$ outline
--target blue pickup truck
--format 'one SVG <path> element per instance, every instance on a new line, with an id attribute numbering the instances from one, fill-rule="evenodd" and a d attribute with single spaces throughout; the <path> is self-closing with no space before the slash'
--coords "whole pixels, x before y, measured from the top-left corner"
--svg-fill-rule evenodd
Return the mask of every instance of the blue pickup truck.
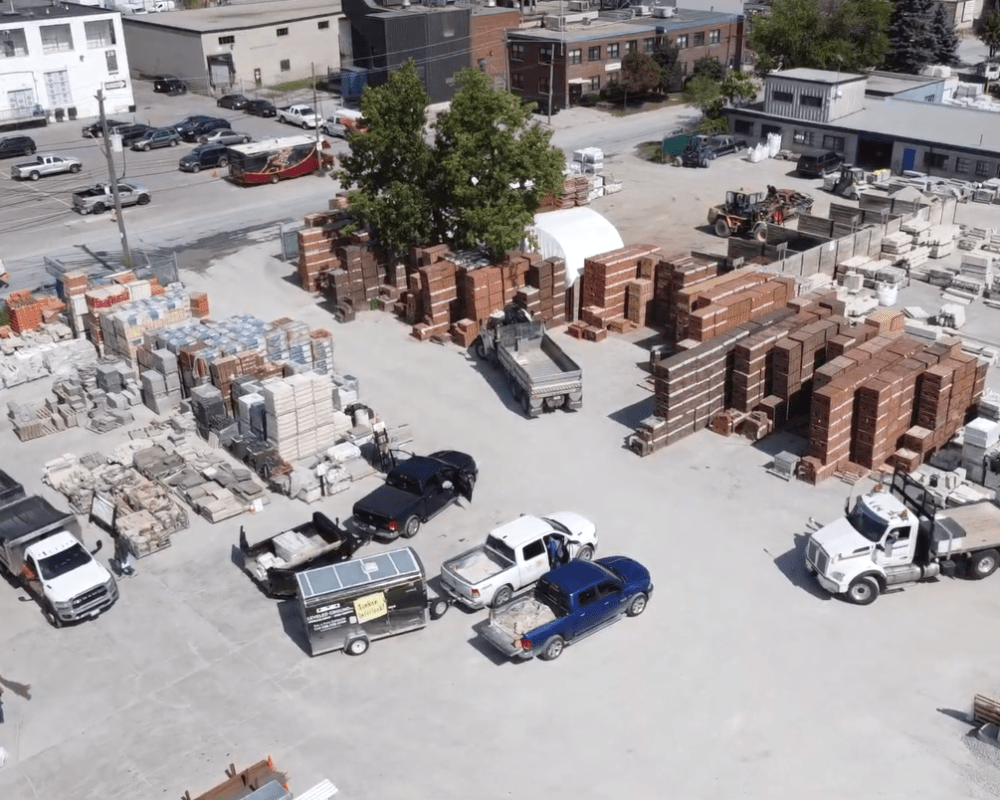
<path id="1" fill-rule="evenodd" d="M 559 657 L 566 646 L 619 620 L 623 615 L 638 616 L 644 611 L 653 590 L 649 571 L 634 560 L 623 556 L 611 556 L 592 561 L 572 561 L 549 572 L 540 579 L 532 593 L 523 595 L 492 611 L 488 625 L 483 628 L 482 635 L 491 644 L 509 657 L 531 658 L 536 655 L 545 660 L 553 660 Z"/>

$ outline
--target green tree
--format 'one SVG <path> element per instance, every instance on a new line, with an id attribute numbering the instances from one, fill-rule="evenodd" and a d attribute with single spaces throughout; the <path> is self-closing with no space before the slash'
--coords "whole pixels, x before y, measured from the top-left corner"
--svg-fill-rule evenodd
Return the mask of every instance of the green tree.
<path id="1" fill-rule="evenodd" d="M 706 76 L 717 82 L 721 82 L 724 78 L 726 73 L 726 69 L 722 63 L 716 58 L 706 56 L 696 60 L 692 67 L 692 78 L 700 76 Z"/>
<path id="2" fill-rule="evenodd" d="M 934 46 L 934 63 L 951 66 L 959 63 L 958 52 L 958 39 L 953 26 L 949 22 L 942 3 L 935 3 L 932 21 L 932 27 Z"/>
<path id="3" fill-rule="evenodd" d="M 828 69 L 838 68 L 848 71 L 859 71 L 882 65 L 889 50 L 887 30 L 893 7 L 891 0 L 843 0 L 832 11 L 826 32 L 828 47 L 823 56 L 824 67 Z"/>
<path id="4" fill-rule="evenodd" d="M 361 224 L 371 229 L 375 237 L 394 257 L 398 257 L 412 245 L 427 243 L 432 235 L 434 209 L 427 190 L 434 168 L 433 153 L 424 136 L 428 99 L 413 62 L 409 62 L 390 75 L 387 83 L 379 87 L 366 87 L 361 99 L 361 108 L 368 131 L 348 134 L 349 152 L 341 157 L 337 177 L 345 188 L 357 187 L 351 194 L 351 210 Z"/>
<path id="5" fill-rule="evenodd" d="M 748 73 L 734 71 L 730 71 L 720 85 L 720 92 L 724 99 L 731 105 L 735 105 L 754 100 L 758 94 L 759 88 L 752 75 Z"/>
<path id="6" fill-rule="evenodd" d="M 682 90 L 684 85 L 684 80 L 679 61 L 679 48 L 665 37 L 652 56 L 660 68 L 660 89 L 665 92 L 678 92 Z"/>
<path id="7" fill-rule="evenodd" d="M 932 28 L 933 14 L 933 0 L 897 0 L 888 27 L 889 49 L 884 66 L 889 71 L 907 74 L 919 74 L 922 69 L 933 62 L 935 57 L 934 32 Z"/>
<path id="8" fill-rule="evenodd" d="M 984 20 L 978 36 L 983 43 L 989 47 L 989 57 L 992 59 L 1000 48 L 1000 9 L 991 12 Z"/>
<path id="9" fill-rule="evenodd" d="M 661 80 L 661 69 L 651 55 L 634 52 L 626 55 L 623 60 L 619 81 L 605 86 L 604 97 L 613 101 L 621 100 L 626 101 L 630 97 L 637 97 L 647 94 L 660 86 Z"/>
<path id="10" fill-rule="evenodd" d="M 491 77 L 476 69 L 464 69 L 456 74 L 457 90 L 449 108 L 437 119 L 434 150 L 435 174 L 432 191 L 436 206 L 442 210 L 437 219 L 437 235 L 461 247 L 484 246 L 495 259 L 519 245 L 544 195 L 560 188 L 565 158 L 562 152 L 550 145 L 551 133 L 531 121 L 531 113 L 512 93 L 494 88 Z"/>
<path id="11" fill-rule="evenodd" d="M 688 81 L 684 91 L 684 98 L 686 102 L 698 107 L 707 119 L 715 119 L 722 116 L 721 112 L 724 104 L 724 99 L 720 83 L 707 75 L 697 75 Z"/>

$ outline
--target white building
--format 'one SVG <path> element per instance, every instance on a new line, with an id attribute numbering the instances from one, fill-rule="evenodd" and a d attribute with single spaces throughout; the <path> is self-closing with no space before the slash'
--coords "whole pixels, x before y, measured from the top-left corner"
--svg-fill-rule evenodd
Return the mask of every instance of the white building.
<path id="1" fill-rule="evenodd" d="M 129 68 L 119 12 L 69 3 L 53 3 L 36 0 L 19 0 L 9 6 L 5 3 L 0 14 L 0 127 L 35 117 L 45 117 L 52 121 L 96 116 L 98 112 L 97 90 L 104 90 L 107 114 L 134 111 L 134 104 Z"/>

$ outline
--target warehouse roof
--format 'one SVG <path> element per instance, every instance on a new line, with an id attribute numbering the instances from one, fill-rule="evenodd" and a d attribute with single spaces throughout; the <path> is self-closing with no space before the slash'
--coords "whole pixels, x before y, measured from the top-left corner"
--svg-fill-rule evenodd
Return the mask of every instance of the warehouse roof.
<path id="1" fill-rule="evenodd" d="M 738 15 L 717 12 L 682 9 L 672 18 L 657 18 L 650 16 L 636 17 L 630 20 L 623 20 L 610 16 L 600 16 L 587 22 L 568 22 L 566 29 L 540 28 L 510 29 L 507 34 L 509 40 L 529 40 L 571 42 L 603 39 L 619 36 L 637 35 L 645 32 L 654 33 L 661 32 L 667 34 L 708 27 L 714 25 L 723 25 L 736 20 Z M 553 12 L 553 16 L 559 16 L 558 12 Z"/>
<path id="2" fill-rule="evenodd" d="M 210 33 L 224 31 L 253 29 L 320 17 L 334 16 L 342 13 L 340 0 L 267 0 L 260 2 L 140 15 L 128 15 L 122 18 L 124 23 L 199 33 Z"/>
<path id="3" fill-rule="evenodd" d="M 86 6 L 71 2 L 54 4 L 48 0 L 18 0 L 4 5 L 0 22 L 0 26 L 5 28 L 15 24 L 22 24 L 26 21 L 36 20 L 42 22 L 49 19 L 85 16 L 117 14 L 117 10 Z"/>
<path id="4" fill-rule="evenodd" d="M 865 78 L 865 75 L 827 70 L 807 68 L 796 68 L 768 73 L 768 77 L 784 78 L 833 85 L 851 82 Z"/>
<path id="5" fill-rule="evenodd" d="M 892 95 L 923 86 L 931 86 L 943 82 L 943 78 L 883 72 L 874 71 L 867 75 L 866 94 L 877 96 Z"/>

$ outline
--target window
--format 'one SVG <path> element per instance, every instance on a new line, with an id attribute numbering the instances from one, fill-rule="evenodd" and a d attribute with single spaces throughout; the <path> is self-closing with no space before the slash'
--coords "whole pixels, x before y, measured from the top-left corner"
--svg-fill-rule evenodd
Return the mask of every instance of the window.
<path id="1" fill-rule="evenodd" d="M 618 70 L 607 73 L 607 82 L 608 86 L 614 85 L 620 82 L 620 72 Z"/>
<path id="2" fill-rule="evenodd" d="M 923 163 L 925 167 L 943 169 L 947 168 L 948 156 L 943 154 L 928 152 L 924 152 Z"/>
<path id="3" fill-rule="evenodd" d="M 322 30 L 329 29 L 330 25 L 328 20 L 322 20 L 317 23 L 318 29 Z"/>
<path id="4" fill-rule="evenodd" d="M 959 173 L 968 173 L 970 170 L 971 163 L 970 159 L 962 157 L 956 157 L 955 166 L 955 171 Z"/>
<path id="5" fill-rule="evenodd" d="M 0 32 L 0 56 L 6 58 L 10 58 L 28 55 L 25 34 L 23 29 L 8 29 Z"/>
<path id="6" fill-rule="evenodd" d="M 742 120 L 734 120 L 734 133 L 748 136 L 752 136 L 754 131 L 754 124 L 752 121 Z"/>
<path id="7" fill-rule="evenodd" d="M 222 36 L 218 37 L 218 45 L 225 45 L 234 44 L 235 40 L 235 36 L 229 35 L 231 36 Z"/>
<path id="8" fill-rule="evenodd" d="M 538 90 L 540 94 L 548 95 L 550 91 L 550 86 L 548 77 L 541 77 L 538 81 Z"/>
<path id="9" fill-rule="evenodd" d="M 598 592 L 601 597 L 607 597 L 619 594 L 621 593 L 621 587 L 617 584 L 611 581 L 605 581 L 598 585 Z"/>
<path id="10" fill-rule="evenodd" d="M 824 150 L 830 150 L 838 152 L 843 152 L 845 149 L 845 138 L 843 137 L 828 135 L 823 135 L 822 146 Z"/>
<path id="11" fill-rule="evenodd" d="M 794 95 L 790 92 L 774 90 L 772 97 L 775 102 L 786 103 L 794 103 Z"/>
<path id="12" fill-rule="evenodd" d="M 511 73 L 511 82 L 512 88 L 519 89 L 524 89 L 524 79 L 522 74 L 516 73 Z"/>
<path id="13" fill-rule="evenodd" d="M 592 92 L 596 92 L 600 90 L 600 76 L 594 76 L 589 79 L 589 90 Z"/>
<path id="14" fill-rule="evenodd" d="M 109 74 L 116 74 L 118 70 L 117 54 L 115 49 L 105 51 L 106 57 L 107 70 Z"/>
<path id="15" fill-rule="evenodd" d="M 688 62 L 684 61 L 680 63 L 680 67 L 681 75 L 683 76 L 687 75 L 688 71 Z"/>
<path id="16" fill-rule="evenodd" d="M 643 53 L 653 53 L 655 50 L 655 38 L 645 38 L 643 41 Z"/>
<path id="17" fill-rule="evenodd" d="M 580 607 L 584 607 L 593 603 L 598 599 L 598 594 L 597 587 L 592 587 L 581 592 L 578 599 L 579 605 Z"/>
<path id="18" fill-rule="evenodd" d="M 50 26 L 42 26 L 40 30 L 43 52 L 47 54 L 72 51 L 73 47 L 71 31 L 69 25 L 52 25 Z"/>
<path id="19" fill-rule="evenodd" d="M 781 127 L 772 125 L 762 124 L 761 129 L 761 137 L 766 139 L 768 135 L 773 134 L 780 136 L 782 131 Z"/>
<path id="20" fill-rule="evenodd" d="M 797 144 L 813 146 L 814 134 L 812 131 L 806 131 L 794 130 L 793 135 L 793 141 Z"/>
<path id="21" fill-rule="evenodd" d="M 711 45 L 720 44 L 720 30 L 713 30 L 709 32 L 709 44 Z"/>
<path id="22" fill-rule="evenodd" d="M 278 37 L 287 36 L 289 31 L 290 30 L 286 27 L 276 29 L 276 34 Z"/>
<path id="23" fill-rule="evenodd" d="M 823 104 L 823 100 L 821 96 L 807 95 L 800 95 L 799 100 L 799 104 L 802 106 L 821 108 Z"/>
<path id="24" fill-rule="evenodd" d="M 528 561 L 545 555 L 545 546 L 542 538 L 524 545 L 523 550 L 523 560 Z"/>
<path id="25" fill-rule="evenodd" d="M 290 71 L 290 60 L 285 59 L 280 61 L 280 71 L 285 72 Z"/>
<path id="26" fill-rule="evenodd" d="M 976 169 L 975 174 L 979 177 L 990 177 L 990 162 L 984 161 L 977 161 Z"/>
<path id="27" fill-rule="evenodd" d="M 677 35 L 676 46 L 680 49 L 686 49 L 689 45 L 689 37 L 687 34 Z"/>
<path id="28" fill-rule="evenodd" d="M 704 46 L 705 42 L 705 32 L 697 32 L 693 34 L 693 46 L 697 47 Z"/>
<path id="29" fill-rule="evenodd" d="M 511 59 L 513 60 L 524 61 L 525 46 L 522 44 L 511 44 Z"/>
<path id="30" fill-rule="evenodd" d="M 638 50 L 638 40 L 631 40 L 626 42 L 625 51 L 626 55 L 636 53 Z"/>
<path id="31" fill-rule="evenodd" d="M 53 107 L 72 106 L 72 101 L 68 76 L 68 71 L 64 70 L 63 71 L 51 72 L 45 73 L 44 77 L 50 105 Z"/>
<path id="32" fill-rule="evenodd" d="M 539 49 L 539 63 L 550 63 L 553 59 L 553 47 L 550 43 L 549 45 L 542 45 Z"/>
<path id="33" fill-rule="evenodd" d="M 591 46 L 588 50 L 588 61 L 601 61 L 601 46 Z"/>
<path id="34" fill-rule="evenodd" d="M 88 49 L 106 48 L 117 44 L 113 25 L 110 20 L 104 20 L 100 21 L 85 22 L 85 31 Z"/>
<path id="35" fill-rule="evenodd" d="M 568 62 L 571 64 L 581 64 L 583 59 L 582 58 L 582 49 L 570 49 L 568 52 Z"/>
<path id="36" fill-rule="evenodd" d="M 617 43 L 607 45 L 607 55 L 609 59 L 614 59 L 619 57 L 619 44 Z"/>

